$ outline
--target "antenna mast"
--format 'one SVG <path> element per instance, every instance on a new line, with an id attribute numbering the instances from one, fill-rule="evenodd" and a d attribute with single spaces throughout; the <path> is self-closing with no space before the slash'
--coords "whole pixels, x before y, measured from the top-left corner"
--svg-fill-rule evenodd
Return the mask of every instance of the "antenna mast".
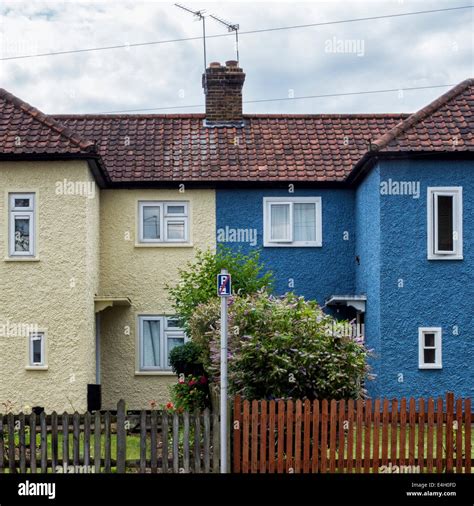
<path id="1" fill-rule="evenodd" d="M 211 14 L 210 17 L 227 27 L 228 31 L 230 32 L 234 31 L 235 33 L 235 39 L 236 59 L 238 63 L 239 61 L 239 41 L 238 36 L 239 24 L 233 24 L 223 19 Z"/>
<path id="2" fill-rule="evenodd" d="M 206 37 L 205 18 L 204 14 L 206 10 L 198 10 L 194 11 L 179 3 L 175 3 L 175 6 L 192 14 L 197 18 L 202 21 L 203 41 L 204 68 L 204 76 L 205 76 L 207 66 L 206 47 Z"/>

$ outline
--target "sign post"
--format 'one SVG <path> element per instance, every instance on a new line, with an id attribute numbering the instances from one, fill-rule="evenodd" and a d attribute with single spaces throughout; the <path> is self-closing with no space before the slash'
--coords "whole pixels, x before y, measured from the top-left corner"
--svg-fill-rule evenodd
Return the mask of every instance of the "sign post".
<path id="1" fill-rule="evenodd" d="M 231 294 L 231 277 L 226 269 L 222 269 L 220 274 L 217 277 L 217 288 L 218 294 L 221 298 L 221 321 L 220 374 L 220 465 L 220 473 L 228 473 L 227 464 L 227 420 L 228 416 L 227 409 L 227 389 L 228 385 L 227 372 L 227 340 L 228 342 L 227 328 L 228 324 L 227 319 L 227 299 Z"/>

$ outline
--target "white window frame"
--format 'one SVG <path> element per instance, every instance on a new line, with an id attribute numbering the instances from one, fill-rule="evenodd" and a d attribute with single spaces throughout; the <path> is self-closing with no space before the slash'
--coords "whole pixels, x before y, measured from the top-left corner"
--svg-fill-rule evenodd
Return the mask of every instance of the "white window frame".
<path id="1" fill-rule="evenodd" d="M 176 243 L 179 244 L 184 244 L 189 243 L 189 201 L 138 201 L 138 228 L 139 232 L 138 237 L 138 242 L 145 244 Z M 143 209 L 146 207 L 160 207 L 160 239 L 149 239 L 144 237 Z M 169 223 L 174 223 L 172 222 L 183 223 L 184 225 L 184 239 L 169 239 L 167 227 Z M 168 206 L 184 206 L 184 213 L 168 213 Z"/>
<path id="2" fill-rule="evenodd" d="M 419 344 L 419 369 L 442 369 L 442 327 L 420 327 L 418 332 Z M 436 363 L 424 363 L 424 351 L 426 348 L 424 338 L 425 334 L 435 334 L 435 340 L 434 347 L 435 351 L 435 355 Z"/>
<path id="3" fill-rule="evenodd" d="M 36 236 L 36 225 L 35 221 L 36 217 L 35 204 L 35 193 L 9 193 L 9 248 L 8 246 L 9 257 L 35 257 Z M 25 218 L 29 220 L 30 242 L 28 251 L 15 251 L 15 220 L 18 218 L 23 219 Z M 14 203 L 16 199 L 29 199 L 31 204 L 27 207 L 15 207 Z"/>
<path id="4" fill-rule="evenodd" d="M 428 187 L 427 192 L 427 256 L 429 260 L 463 260 L 463 216 L 462 187 Z M 438 227 L 437 196 L 449 196 L 453 198 L 453 228 L 455 235 L 453 238 L 453 251 L 446 251 L 438 250 Z"/>
<path id="5" fill-rule="evenodd" d="M 139 325 L 138 346 L 138 368 L 139 372 L 171 372 L 172 370 L 168 363 L 168 337 L 179 337 L 184 339 L 183 344 L 189 341 L 184 331 L 184 330 L 169 323 L 169 320 L 175 320 L 177 316 L 147 315 L 139 315 L 138 318 Z M 144 321 L 160 321 L 160 365 L 153 367 L 144 367 L 144 355 L 143 338 L 144 334 L 143 330 L 144 326 Z"/>
<path id="6" fill-rule="evenodd" d="M 264 243 L 264 247 L 322 247 L 322 202 L 321 197 L 264 197 L 263 202 Z M 315 222 L 316 232 L 314 241 L 297 241 L 293 240 L 294 228 L 294 224 L 293 213 L 294 205 L 299 203 L 310 203 L 315 204 Z M 290 236 L 288 239 L 276 240 L 271 240 L 271 207 L 276 204 L 288 204 L 290 207 Z"/>
<path id="7" fill-rule="evenodd" d="M 45 351 L 45 332 L 38 331 L 36 332 L 31 332 L 29 335 L 29 356 L 28 363 L 29 367 L 33 368 L 37 367 L 39 368 L 43 368 L 46 366 Z M 33 342 L 38 339 L 40 337 L 41 345 L 41 362 L 33 362 L 34 354 Z"/>

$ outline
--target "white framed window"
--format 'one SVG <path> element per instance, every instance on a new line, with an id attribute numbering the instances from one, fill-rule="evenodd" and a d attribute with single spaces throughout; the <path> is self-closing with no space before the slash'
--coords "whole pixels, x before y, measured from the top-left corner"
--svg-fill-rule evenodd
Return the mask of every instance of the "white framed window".
<path id="1" fill-rule="evenodd" d="M 33 332 L 29 334 L 29 363 L 28 361 L 30 367 L 45 367 L 45 336 L 44 332 Z"/>
<path id="2" fill-rule="evenodd" d="M 271 247 L 301 247 L 318 247 L 322 246 L 322 214 L 321 197 L 266 197 L 263 199 L 264 217 L 264 246 Z"/>
<path id="3" fill-rule="evenodd" d="M 139 317 L 139 371 L 170 371 L 171 367 L 169 363 L 169 354 L 174 347 L 184 344 L 187 340 L 184 331 L 178 327 L 179 321 L 176 317 L 170 316 L 155 316 L 143 315 Z"/>
<path id="4" fill-rule="evenodd" d="M 188 242 L 188 225 L 189 221 L 188 208 L 188 202 L 179 201 L 175 202 L 147 201 L 139 201 L 139 242 L 144 243 L 184 243 Z"/>
<path id="5" fill-rule="evenodd" d="M 447 260 L 459 260 L 463 258 L 463 237 L 462 222 L 463 218 L 462 201 L 462 187 L 428 187 L 427 204 L 428 215 L 427 219 L 428 259 Z"/>
<path id="6" fill-rule="evenodd" d="M 35 256 L 35 195 L 32 193 L 9 193 L 9 257 L 30 257 Z"/>
<path id="7" fill-rule="evenodd" d="M 419 369 L 442 369 L 442 327 L 421 327 L 419 330 Z"/>

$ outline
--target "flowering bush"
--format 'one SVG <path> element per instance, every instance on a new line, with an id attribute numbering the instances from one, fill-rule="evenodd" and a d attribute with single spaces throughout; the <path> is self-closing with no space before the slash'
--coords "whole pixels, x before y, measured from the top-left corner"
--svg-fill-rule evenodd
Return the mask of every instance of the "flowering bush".
<path id="1" fill-rule="evenodd" d="M 355 339 L 347 333 L 347 322 L 340 322 L 323 312 L 315 301 L 309 301 L 290 293 L 280 297 L 274 297 L 263 291 L 256 294 L 232 297 L 229 301 L 229 338 L 228 342 L 229 374 L 229 386 L 234 393 L 239 393 L 250 399 L 291 397 L 300 398 L 356 398 L 365 396 L 364 382 L 369 376 L 367 361 L 369 353 L 360 339 Z M 206 369 L 213 379 L 218 379 L 220 359 L 220 322 L 219 301 L 211 301 L 207 304 L 198 306 L 189 322 L 192 339 L 205 350 L 202 359 Z"/>
<path id="2" fill-rule="evenodd" d="M 172 386 L 172 393 L 173 403 L 167 403 L 172 405 L 171 409 L 178 409 L 192 411 L 199 409 L 203 409 L 209 405 L 209 394 L 208 381 L 207 377 L 203 375 L 201 376 L 188 375 L 188 376 L 181 375 L 178 381 L 178 383 Z"/>
<path id="3" fill-rule="evenodd" d="M 170 414 L 177 413 L 182 413 L 184 410 L 184 408 L 180 407 L 181 408 L 176 407 L 174 403 L 172 402 L 167 402 L 166 404 L 162 405 L 162 410 L 165 411 Z"/>

